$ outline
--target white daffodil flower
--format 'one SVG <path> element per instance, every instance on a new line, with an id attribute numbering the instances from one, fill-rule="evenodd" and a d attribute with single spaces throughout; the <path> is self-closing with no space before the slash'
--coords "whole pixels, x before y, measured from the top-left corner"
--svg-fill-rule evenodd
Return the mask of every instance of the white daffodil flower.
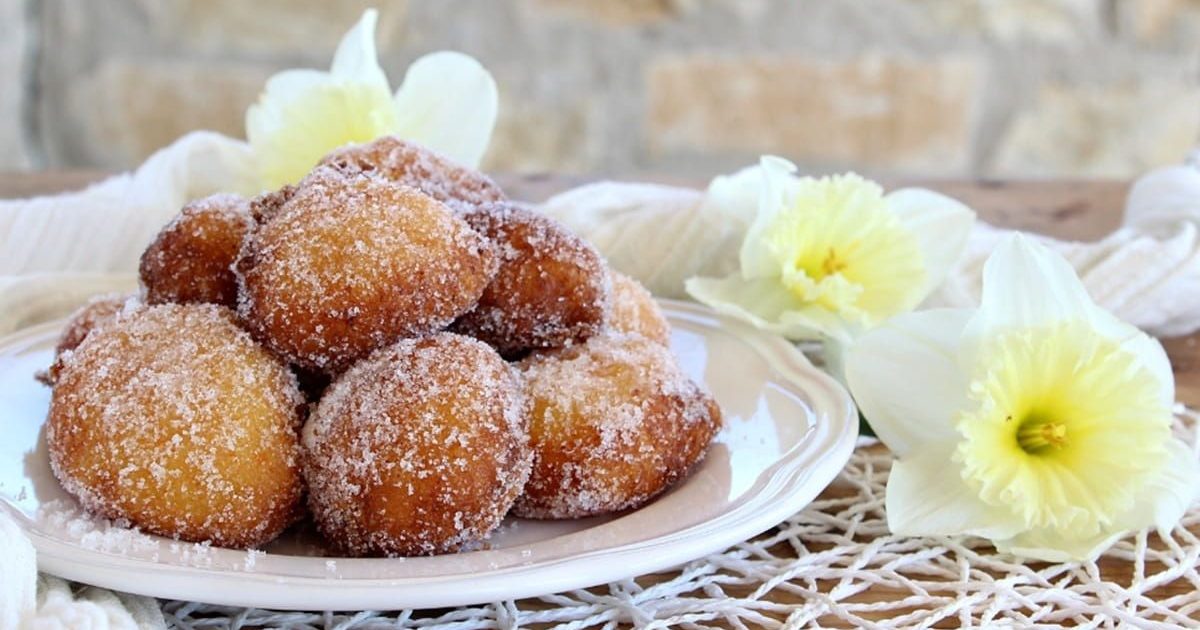
<path id="1" fill-rule="evenodd" d="M 985 264 L 981 303 L 978 309 L 942 309 L 900 315 L 858 338 L 846 357 L 846 376 L 852 393 L 877 435 L 898 456 L 887 486 L 886 508 L 890 530 L 899 535 L 974 535 L 991 539 L 999 550 L 1046 561 L 1092 559 L 1124 534 L 1151 526 L 1169 531 L 1200 492 L 1200 466 L 1189 448 L 1171 434 L 1174 379 L 1169 361 L 1159 342 L 1095 305 L 1067 261 L 1027 238 L 1015 234 L 1003 241 Z"/>
<path id="2" fill-rule="evenodd" d="M 386 75 L 378 63 L 374 35 L 378 12 L 367 9 L 357 25 L 346 34 L 338 46 L 329 72 L 306 69 L 287 70 L 271 76 L 257 102 L 248 109 L 246 117 L 247 138 L 256 157 L 263 186 L 271 189 L 300 180 L 323 156 L 342 145 L 370 141 L 384 135 L 394 134 L 421 144 L 470 167 L 477 167 L 488 145 L 496 118 L 498 97 L 494 78 L 474 59 L 458 52 L 435 52 L 417 59 L 409 68 L 402 84 L 393 97 Z"/>
<path id="3" fill-rule="evenodd" d="M 714 180 L 709 189 L 710 202 L 748 225 L 740 250 L 740 269 L 726 278 L 690 278 L 685 286 L 692 297 L 716 309 L 792 339 L 830 338 L 844 341 L 888 318 L 915 308 L 944 278 L 947 271 L 963 251 L 975 214 L 961 203 L 932 191 L 914 188 L 898 190 L 885 195 L 879 185 L 853 174 L 822 178 L 794 177 L 795 166 L 783 159 L 766 156 L 757 168 Z M 756 212 L 743 201 L 749 191 L 758 190 Z"/>

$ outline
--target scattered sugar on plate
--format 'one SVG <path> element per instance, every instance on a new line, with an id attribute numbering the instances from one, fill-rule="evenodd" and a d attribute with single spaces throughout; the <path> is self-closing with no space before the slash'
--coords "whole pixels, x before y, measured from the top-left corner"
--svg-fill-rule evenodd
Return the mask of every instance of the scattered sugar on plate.
<path id="1" fill-rule="evenodd" d="M 266 552 L 256 549 L 248 549 L 243 563 L 243 570 L 249 572 L 253 571 L 260 556 L 265 556 Z"/>

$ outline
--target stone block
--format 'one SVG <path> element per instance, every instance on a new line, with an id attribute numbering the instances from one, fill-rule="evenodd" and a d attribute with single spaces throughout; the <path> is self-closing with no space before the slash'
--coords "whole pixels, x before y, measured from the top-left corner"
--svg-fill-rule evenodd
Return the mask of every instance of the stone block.
<path id="1" fill-rule="evenodd" d="M 373 7 L 379 9 L 378 42 L 383 46 L 396 40 L 403 25 L 408 0 L 183 0 L 168 2 L 157 0 L 136 0 L 144 5 L 144 10 L 160 35 L 192 49 L 220 52 L 239 51 L 274 54 L 295 57 L 323 57 L 333 50 L 343 34 L 358 20 L 365 9 Z"/>
<path id="2" fill-rule="evenodd" d="M 1031 104 L 1017 114 L 999 146 L 989 174 L 1008 177 L 1041 177 L 1076 176 L 1132 178 L 1153 167 L 1180 161 L 1200 140 L 1200 88 L 1194 84 L 1149 80 L 1144 82 L 1129 81 L 1105 85 L 1075 85 L 1053 84 L 1043 86 Z"/>
<path id="3" fill-rule="evenodd" d="M 0 85 L 5 86 L 0 92 L 0 170 L 18 170 L 30 167 L 30 160 L 25 141 L 27 131 L 24 127 L 26 120 L 25 110 L 26 99 L 30 98 L 27 79 L 28 61 L 27 51 L 29 30 L 25 14 L 25 3 L 20 0 L 0 0 Z"/>
<path id="4" fill-rule="evenodd" d="M 90 76 L 71 88 L 71 112 L 77 127 L 86 134 L 89 157 L 94 163 L 116 168 L 125 168 L 137 165 L 146 157 L 187 132 L 200 129 L 214 130 L 235 137 L 244 137 L 244 115 L 247 107 L 256 99 L 272 69 L 256 66 L 241 66 L 229 63 L 213 64 L 192 61 L 127 59 L 107 60 Z"/>
<path id="5" fill-rule="evenodd" d="M 825 61 L 785 56 L 719 57 L 705 55 L 668 58 L 653 62 L 646 75 L 649 144 L 652 152 L 703 152 L 778 153 L 795 159 L 952 173 L 963 171 L 969 159 L 972 113 L 980 76 L 980 64 L 966 57 L 925 60 L 868 56 L 846 61 Z"/>
<path id="6" fill-rule="evenodd" d="M 987 1 L 939 0 L 907 0 L 915 9 L 948 31 L 980 35 L 1010 45 L 1028 42 L 1066 47 L 1072 47 L 1087 39 L 1096 39 L 1105 31 L 1104 16 L 1104 3 L 1097 0 L 1009 0 Z"/>
<path id="7" fill-rule="evenodd" d="M 551 107 L 538 103 L 520 102 L 502 94 L 497 124 L 483 166 L 486 170 L 521 173 L 542 172 L 560 172 L 573 173 L 585 171 L 596 166 L 589 158 L 588 151 L 592 136 L 589 132 L 589 118 L 587 108 L 580 104 L 562 104 Z"/>
<path id="8" fill-rule="evenodd" d="M 1200 35 L 1200 0 L 1119 0 L 1117 14 L 1122 31 L 1139 43 L 1157 45 L 1169 45 L 1173 43 L 1181 43 L 1189 49 L 1194 49 L 1195 42 Z"/>
<path id="9" fill-rule="evenodd" d="M 658 22 L 675 16 L 683 9 L 682 0 L 533 0 L 536 10 L 543 10 L 561 13 L 583 19 L 614 26 L 629 26 Z"/>

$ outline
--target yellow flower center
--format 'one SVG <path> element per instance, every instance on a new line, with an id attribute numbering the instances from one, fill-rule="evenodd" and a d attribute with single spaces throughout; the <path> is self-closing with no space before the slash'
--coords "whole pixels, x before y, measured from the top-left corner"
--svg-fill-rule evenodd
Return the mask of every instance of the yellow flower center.
<path id="1" fill-rule="evenodd" d="M 835 247 L 830 246 L 820 260 L 820 264 L 814 266 L 810 263 L 817 259 L 810 256 L 803 255 L 794 261 L 794 268 L 802 270 L 813 280 L 819 282 L 829 276 L 837 274 L 845 270 L 848 264 L 844 257 L 840 255 Z"/>
<path id="2" fill-rule="evenodd" d="M 1027 454 L 1036 455 L 1048 449 L 1061 450 L 1067 443 L 1067 428 L 1065 424 L 1051 420 L 1045 420 L 1035 417 L 1024 420 L 1017 429 L 1017 443 Z"/>
<path id="3" fill-rule="evenodd" d="M 962 475 L 988 505 L 1008 507 L 1031 527 L 1049 527 L 1091 536 L 1132 506 L 1137 488 L 1162 465 L 1172 412 L 1162 399 L 1155 375 L 1115 341 L 1095 334 L 1085 322 L 1072 322 L 1002 334 L 983 345 L 971 394 L 978 406 L 961 414 L 956 427 L 963 436 L 954 457 L 962 466 Z"/>
<path id="4" fill-rule="evenodd" d="M 767 232 L 766 245 L 780 265 L 780 279 L 790 291 L 806 303 L 828 309 L 850 320 L 869 325 L 914 307 L 925 280 L 924 262 L 915 236 L 905 228 L 887 205 L 880 187 L 854 174 L 830 177 L 800 179 L 792 202 L 775 217 Z"/>

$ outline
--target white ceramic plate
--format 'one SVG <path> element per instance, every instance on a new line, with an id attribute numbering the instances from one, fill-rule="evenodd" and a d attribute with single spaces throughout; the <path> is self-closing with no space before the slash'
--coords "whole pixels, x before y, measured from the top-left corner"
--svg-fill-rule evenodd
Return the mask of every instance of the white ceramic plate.
<path id="1" fill-rule="evenodd" d="M 493 537 L 487 550 L 444 556 L 401 559 L 322 558 L 318 538 L 301 526 L 258 553 L 178 542 L 117 527 L 84 516 L 51 475 L 41 430 L 49 399 L 49 390 L 33 380 L 35 372 L 48 366 L 62 319 L 29 326 L 27 307 L 22 328 L 0 340 L 0 509 L 7 509 L 34 541 L 41 570 L 77 581 L 145 595 L 231 605 L 304 610 L 345 610 L 447 607 L 539 595 L 588 586 L 662 570 L 717 551 L 769 529 L 809 503 L 836 476 L 850 455 L 857 432 L 857 415 L 849 396 L 835 381 L 812 367 L 791 345 L 690 304 L 662 302 L 673 327 L 672 347 L 690 376 L 707 384 L 721 405 L 727 424 L 701 466 L 675 488 L 638 510 L 615 516 L 556 522 L 509 519 Z M 29 302 L 61 308 L 82 301 L 81 289 L 58 286 Z"/>

